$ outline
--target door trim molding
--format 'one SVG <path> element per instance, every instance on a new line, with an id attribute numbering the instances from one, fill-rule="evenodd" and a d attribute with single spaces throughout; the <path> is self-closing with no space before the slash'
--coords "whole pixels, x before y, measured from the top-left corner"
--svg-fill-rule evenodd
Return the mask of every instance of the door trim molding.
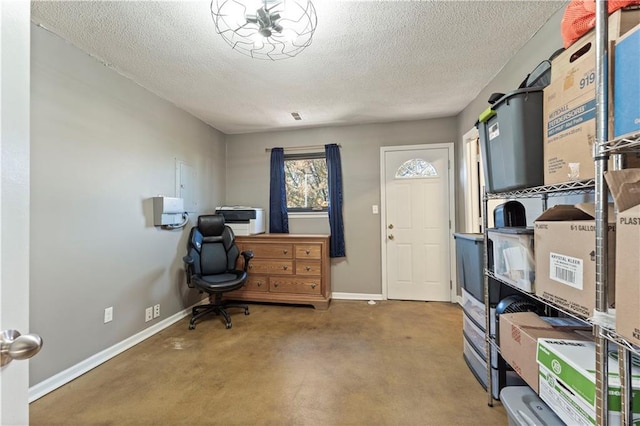
<path id="1" fill-rule="evenodd" d="M 481 184 L 477 174 L 482 172 L 479 167 L 478 159 L 474 155 L 477 141 L 479 137 L 479 133 L 477 128 L 474 127 L 462 136 L 463 150 L 463 162 L 464 166 L 461 170 L 462 181 L 465 204 L 463 208 L 465 220 L 465 232 L 474 233 L 479 233 L 481 221 L 480 202 L 480 193 L 479 188 Z"/>
<path id="2" fill-rule="evenodd" d="M 448 143 L 419 144 L 415 145 L 384 146 L 380 147 L 380 191 L 381 195 L 380 218 L 381 258 L 381 267 L 382 297 L 384 301 L 388 299 L 386 235 L 386 215 L 385 154 L 389 152 L 426 149 L 447 149 L 449 158 L 448 174 L 449 182 L 449 220 L 451 225 L 449 234 L 450 284 L 450 301 L 457 301 L 456 281 L 455 252 L 453 233 L 456 228 L 455 215 L 455 191 L 454 170 L 456 165 L 454 143 L 449 141 Z"/>

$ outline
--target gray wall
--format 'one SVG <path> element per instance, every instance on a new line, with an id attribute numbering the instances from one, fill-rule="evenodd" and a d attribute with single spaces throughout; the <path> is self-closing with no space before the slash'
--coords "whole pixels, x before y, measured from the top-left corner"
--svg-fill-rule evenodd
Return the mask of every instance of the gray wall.
<path id="1" fill-rule="evenodd" d="M 133 83 L 79 50 L 40 28 L 32 26 L 31 165 L 30 313 L 31 329 L 44 337 L 45 343 L 41 353 L 30 362 L 30 384 L 34 385 L 180 311 L 200 299 L 198 292 L 189 292 L 184 285 L 181 258 L 184 254 L 188 227 L 181 231 L 160 230 L 152 226 L 151 196 L 175 194 L 175 158 L 191 164 L 197 172 L 197 200 L 202 211 L 210 211 L 225 198 L 224 135 Z M 144 308 L 160 303 L 162 316 L 148 323 L 144 321 Z M 114 322 L 103 324 L 104 308 L 114 307 Z"/>
<path id="2" fill-rule="evenodd" d="M 380 215 L 372 215 L 372 205 L 380 205 L 380 147 L 387 146 L 454 142 L 456 138 L 457 122 L 453 117 L 444 119 L 324 128 L 227 136 L 227 204 L 263 207 L 268 212 L 269 194 L 269 155 L 264 148 L 321 145 L 329 143 L 341 144 L 341 157 L 343 170 L 344 214 L 346 258 L 332 261 L 332 288 L 334 292 L 381 294 L 381 268 Z M 298 233 L 329 233 L 327 219 L 290 219 L 290 231 Z"/>

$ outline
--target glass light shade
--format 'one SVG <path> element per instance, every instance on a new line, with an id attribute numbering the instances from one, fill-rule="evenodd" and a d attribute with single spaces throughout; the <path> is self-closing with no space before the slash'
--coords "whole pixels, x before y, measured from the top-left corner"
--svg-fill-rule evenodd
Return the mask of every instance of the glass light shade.
<path id="1" fill-rule="evenodd" d="M 311 44 L 317 21 L 316 11 L 310 0 L 211 0 L 211 11 L 216 30 L 232 48 L 248 56 L 259 59 L 272 60 L 278 60 L 294 57 Z"/>

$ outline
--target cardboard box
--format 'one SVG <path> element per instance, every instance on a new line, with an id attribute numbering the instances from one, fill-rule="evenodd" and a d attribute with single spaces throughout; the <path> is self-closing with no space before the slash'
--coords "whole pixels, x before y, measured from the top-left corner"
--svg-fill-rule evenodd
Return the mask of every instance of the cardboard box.
<path id="1" fill-rule="evenodd" d="M 505 360 L 527 383 L 534 391 L 538 394 L 538 365 L 536 360 L 537 348 L 537 339 L 542 338 L 549 338 L 573 340 L 582 340 L 586 339 L 573 330 L 577 328 L 584 329 L 591 328 L 577 326 L 574 321 L 569 320 L 566 326 L 555 326 L 548 322 L 556 319 L 545 319 L 532 312 L 520 312 L 518 313 L 504 313 L 499 316 L 500 326 L 500 351 Z"/>
<path id="2" fill-rule="evenodd" d="M 595 308 L 595 205 L 585 203 L 576 205 L 557 205 L 545 211 L 534 222 L 535 259 L 536 271 L 535 294 L 540 297 L 569 311 L 586 318 L 592 315 Z M 608 254 L 608 287 L 610 304 L 614 302 L 615 274 L 614 261 L 616 252 L 615 247 L 616 235 L 613 205 L 609 205 Z"/>
<path id="3" fill-rule="evenodd" d="M 640 345 L 640 169 L 628 169 L 623 170 L 606 172 L 605 176 L 618 210 L 616 226 L 617 230 L 615 271 L 617 284 L 616 289 L 616 332 L 636 345 Z"/>
<path id="4" fill-rule="evenodd" d="M 595 379 L 595 343 L 591 341 L 584 341 L 553 339 L 538 339 L 537 359 L 540 374 L 539 381 L 539 394 L 542 400 L 548 404 L 566 424 L 596 424 L 595 405 L 596 394 Z M 611 344 L 608 360 L 608 403 L 609 415 L 608 419 L 610 424 L 620 424 L 620 411 L 621 407 L 620 388 L 620 382 L 618 373 L 617 348 Z M 637 366 L 638 359 L 634 358 L 634 365 L 631 373 L 632 389 L 633 420 L 640 418 L 640 370 Z"/>
<path id="5" fill-rule="evenodd" d="M 634 132 L 640 132 L 640 80 L 638 76 L 640 68 L 640 24 L 616 41 L 614 53 L 614 66 L 613 70 L 614 76 L 614 138 Z"/>
<path id="6" fill-rule="evenodd" d="M 593 29 L 552 61 L 552 71 L 551 82 L 544 90 L 543 108 L 544 132 L 544 184 L 548 185 L 570 181 L 594 178 L 595 172 L 592 150 L 595 139 L 596 94 L 595 81 L 595 33 Z M 609 40 L 614 41 L 640 23 L 640 10 L 624 11 L 619 10 L 609 16 Z M 613 90 L 610 82 L 609 110 L 611 120 L 609 134 L 613 136 Z"/>

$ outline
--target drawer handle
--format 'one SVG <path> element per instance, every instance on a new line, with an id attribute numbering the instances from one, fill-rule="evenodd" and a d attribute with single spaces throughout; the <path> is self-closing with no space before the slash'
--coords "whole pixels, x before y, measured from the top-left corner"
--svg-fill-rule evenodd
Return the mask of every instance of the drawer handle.
<path id="1" fill-rule="evenodd" d="M 287 270 L 288 269 L 288 265 L 283 265 L 283 270 Z"/>
<path id="2" fill-rule="evenodd" d="M 310 271 L 311 269 L 311 267 L 307 266 L 305 268 L 306 271 Z"/>
<path id="3" fill-rule="evenodd" d="M 261 287 L 262 286 L 262 282 L 258 281 L 257 284 L 258 287 Z"/>
<path id="4" fill-rule="evenodd" d="M 253 265 L 249 265 L 248 268 L 251 269 L 253 268 Z"/>
<path id="5" fill-rule="evenodd" d="M 274 285 L 275 288 L 279 287 L 279 283 L 277 282 L 275 282 Z"/>
<path id="6" fill-rule="evenodd" d="M 310 254 L 310 250 L 308 249 L 305 250 L 305 251 L 308 256 Z"/>
<path id="7" fill-rule="evenodd" d="M 317 284 L 313 283 L 312 285 L 311 283 L 311 288 L 314 289 L 316 288 Z"/>
<path id="8" fill-rule="evenodd" d="M 283 249 L 283 254 L 287 254 L 288 252 L 288 250 L 287 249 Z"/>

